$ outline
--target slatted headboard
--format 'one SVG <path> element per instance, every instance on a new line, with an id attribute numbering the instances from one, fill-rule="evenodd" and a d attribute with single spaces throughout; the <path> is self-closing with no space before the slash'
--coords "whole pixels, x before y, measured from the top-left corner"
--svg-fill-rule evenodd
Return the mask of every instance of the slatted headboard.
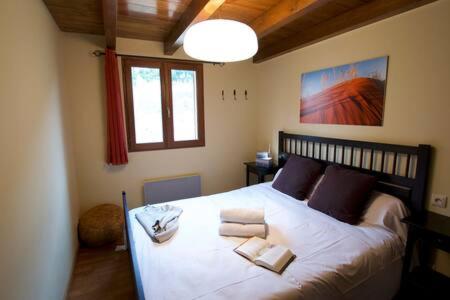
<path id="1" fill-rule="evenodd" d="M 336 164 L 376 176 L 378 181 L 376 190 L 390 194 L 402 199 L 413 212 L 420 214 L 424 209 L 431 151 L 431 145 L 409 146 L 350 140 L 293 134 L 280 131 L 279 136 L 278 163 L 281 168 L 291 154 L 314 159 L 326 165 Z"/>

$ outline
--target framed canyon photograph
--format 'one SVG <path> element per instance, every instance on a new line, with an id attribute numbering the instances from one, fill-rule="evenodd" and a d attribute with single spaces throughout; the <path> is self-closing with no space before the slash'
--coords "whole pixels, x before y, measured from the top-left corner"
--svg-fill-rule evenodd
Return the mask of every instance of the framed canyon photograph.
<path id="1" fill-rule="evenodd" d="M 388 56 L 376 58 L 302 74 L 301 79 L 300 114 L 300 123 L 325 124 L 359 125 L 374 126 L 382 126 L 383 120 L 384 106 L 387 74 Z"/>

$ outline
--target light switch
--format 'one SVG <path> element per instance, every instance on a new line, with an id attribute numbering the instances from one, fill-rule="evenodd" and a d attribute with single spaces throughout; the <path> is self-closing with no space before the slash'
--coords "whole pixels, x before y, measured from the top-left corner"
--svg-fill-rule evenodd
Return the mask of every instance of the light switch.
<path id="1" fill-rule="evenodd" d="M 445 195 L 436 194 L 432 194 L 431 199 L 431 205 L 435 207 L 444 208 L 446 208 L 447 204 L 448 197 Z"/>

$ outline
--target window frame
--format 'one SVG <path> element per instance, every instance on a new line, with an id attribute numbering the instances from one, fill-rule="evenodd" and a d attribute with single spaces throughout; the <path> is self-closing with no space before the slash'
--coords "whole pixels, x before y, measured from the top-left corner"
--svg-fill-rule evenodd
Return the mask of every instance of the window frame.
<path id="1" fill-rule="evenodd" d="M 203 68 L 203 64 L 194 62 L 178 61 L 167 59 L 123 57 L 122 60 L 123 85 L 125 100 L 125 108 L 128 148 L 128 152 L 148 151 L 168 149 L 199 147 L 205 146 L 204 104 Z M 163 142 L 149 143 L 136 143 L 136 137 L 134 113 L 134 105 L 132 85 L 131 70 L 132 67 L 155 68 L 159 68 L 160 72 L 161 94 L 162 123 L 163 135 Z M 196 93 L 197 97 L 196 101 L 197 115 L 197 140 L 178 141 L 174 141 L 173 107 L 171 69 L 182 70 L 196 71 Z"/>

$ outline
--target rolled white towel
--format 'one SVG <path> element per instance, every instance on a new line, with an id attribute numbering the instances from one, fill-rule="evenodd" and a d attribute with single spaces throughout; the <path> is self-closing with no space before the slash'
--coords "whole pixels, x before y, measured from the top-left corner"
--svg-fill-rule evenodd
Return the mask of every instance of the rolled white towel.
<path id="1" fill-rule="evenodd" d="M 221 223 L 219 230 L 219 234 L 223 236 L 249 237 L 258 236 L 256 237 L 265 238 L 266 236 L 266 224 L 249 224 L 227 223 Z"/>
<path id="2" fill-rule="evenodd" d="M 221 209 L 220 214 L 220 218 L 222 222 L 232 222 L 246 224 L 265 224 L 264 213 L 264 209 L 260 208 L 256 209 L 234 208 L 230 208 L 228 209 Z"/>

